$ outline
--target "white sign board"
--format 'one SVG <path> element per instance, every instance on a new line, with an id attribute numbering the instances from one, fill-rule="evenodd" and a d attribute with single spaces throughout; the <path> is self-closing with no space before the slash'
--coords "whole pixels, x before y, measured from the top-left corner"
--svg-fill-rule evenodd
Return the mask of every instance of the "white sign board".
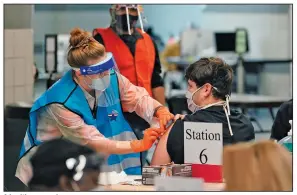
<path id="1" fill-rule="evenodd" d="M 201 191 L 205 190 L 203 188 L 204 180 L 199 178 L 178 177 L 163 177 L 159 176 L 154 178 L 155 187 L 156 191 Z"/>
<path id="2" fill-rule="evenodd" d="M 190 122 L 184 122 L 184 162 L 187 163 L 197 164 L 218 165 L 222 164 L 223 140 L 223 131 L 221 123 L 212 123 Z"/>

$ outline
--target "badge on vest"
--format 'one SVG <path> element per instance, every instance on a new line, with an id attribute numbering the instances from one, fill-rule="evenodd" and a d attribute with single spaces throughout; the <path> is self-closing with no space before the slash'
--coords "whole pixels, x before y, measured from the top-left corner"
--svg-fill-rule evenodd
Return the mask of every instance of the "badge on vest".
<path id="1" fill-rule="evenodd" d="M 112 121 L 114 120 L 115 122 L 118 115 L 118 112 L 116 110 L 112 110 L 112 113 L 108 115 L 108 116 L 111 122 Z"/>

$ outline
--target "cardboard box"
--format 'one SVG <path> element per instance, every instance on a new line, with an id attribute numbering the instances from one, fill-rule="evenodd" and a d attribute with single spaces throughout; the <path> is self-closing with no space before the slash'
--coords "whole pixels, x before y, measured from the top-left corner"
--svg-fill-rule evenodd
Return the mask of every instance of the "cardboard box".
<path id="1" fill-rule="evenodd" d="M 192 168 L 191 164 L 166 164 L 168 165 L 150 166 L 146 166 L 142 168 L 142 184 L 145 185 L 154 185 L 154 177 L 158 176 L 165 177 L 177 176 L 182 177 L 192 177 Z"/>

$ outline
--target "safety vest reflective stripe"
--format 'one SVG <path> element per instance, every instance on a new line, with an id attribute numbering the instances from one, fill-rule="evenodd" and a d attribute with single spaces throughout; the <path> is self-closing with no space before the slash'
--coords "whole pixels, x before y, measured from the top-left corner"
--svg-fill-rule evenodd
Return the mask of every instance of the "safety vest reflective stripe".
<path id="1" fill-rule="evenodd" d="M 24 147 L 26 151 L 30 149 L 33 145 L 33 143 L 31 143 L 29 138 L 28 131 L 27 131 L 25 135 L 23 145 L 24 143 Z"/>
<path id="2" fill-rule="evenodd" d="M 138 158 L 127 158 L 123 160 L 122 159 L 121 163 L 119 163 L 111 165 L 106 165 L 106 164 L 101 166 L 102 173 L 103 172 L 110 172 L 112 171 L 119 172 L 123 171 L 128 168 L 137 167 L 141 166 L 140 159 Z"/>
<path id="3" fill-rule="evenodd" d="M 30 128 L 27 128 L 27 132 L 26 130 L 25 136 L 22 143 L 21 148 L 20 154 L 19 158 L 20 158 L 29 150 L 34 146 L 34 143 L 29 134 L 28 133 L 28 129 Z"/>

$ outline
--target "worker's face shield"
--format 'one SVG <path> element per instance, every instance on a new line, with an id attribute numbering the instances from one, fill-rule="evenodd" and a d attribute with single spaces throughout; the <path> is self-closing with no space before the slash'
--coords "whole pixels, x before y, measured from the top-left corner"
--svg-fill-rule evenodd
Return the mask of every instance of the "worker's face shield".
<path id="1" fill-rule="evenodd" d="M 120 101 L 119 98 L 119 91 L 124 90 L 124 87 L 121 88 L 120 85 L 116 85 L 119 87 L 114 87 L 111 83 L 111 79 L 112 75 L 116 74 L 118 80 L 122 79 L 120 74 L 118 74 L 119 70 L 113 57 L 112 53 L 107 53 L 105 59 L 102 61 L 93 65 L 86 66 L 82 66 L 79 68 L 73 68 L 74 70 L 79 71 L 80 71 L 81 82 L 87 86 L 87 87 L 96 91 L 97 103 L 98 107 L 106 107 L 111 106 L 116 104 Z"/>
<path id="2" fill-rule="evenodd" d="M 137 23 L 139 22 L 142 32 L 144 32 L 144 24 L 146 21 L 144 16 L 143 9 L 141 5 L 133 4 L 125 4 L 123 5 L 113 5 L 112 8 L 113 14 L 114 19 L 113 17 L 114 22 L 119 29 L 123 31 L 123 33 L 128 32 L 130 36 L 131 34 L 131 29 L 132 29 L 139 25 Z"/>

